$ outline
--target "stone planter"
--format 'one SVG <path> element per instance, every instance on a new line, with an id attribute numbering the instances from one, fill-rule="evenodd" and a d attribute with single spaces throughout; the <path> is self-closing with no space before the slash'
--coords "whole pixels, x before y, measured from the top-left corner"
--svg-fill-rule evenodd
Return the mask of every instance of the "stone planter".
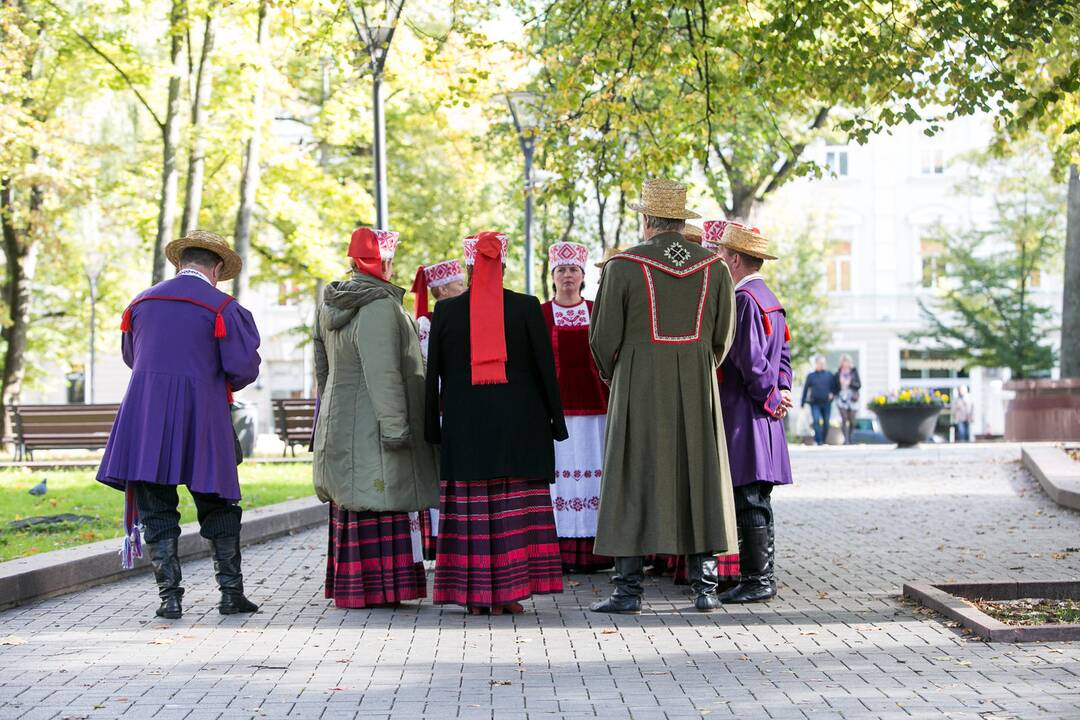
<path id="1" fill-rule="evenodd" d="M 894 442 L 901 448 L 913 447 L 930 438 L 935 427 L 938 416 L 944 408 L 932 405 L 923 406 L 919 405 L 907 406 L 893 405 L 870 407 L 878 417 L 882 432 L 890 441 Z"/>
<path id="2" fill-rule="evenodd" d="M 1047 379 L 1009 381 L 1004 386 L 1004 390 L 1013 391 L 1014 396 L 1008 403 L 1006 411 L 1005 438 L 1010 441 L 1067 441 L 1080 440 L 1080 378 L 1055 380 Z"/>

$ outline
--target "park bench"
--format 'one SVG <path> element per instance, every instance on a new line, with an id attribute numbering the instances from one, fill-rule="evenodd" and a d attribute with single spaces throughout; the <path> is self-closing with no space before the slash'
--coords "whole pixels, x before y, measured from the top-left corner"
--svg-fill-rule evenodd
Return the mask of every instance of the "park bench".
<path id="1" fill-rule="evenodd" d="M 15 461 L 32 460 L 34 449 L 97 449 L 105 447 L 120 404 L 68 404 L 64 405 L 18 405 L 10 407 L 15 455 Z"/>
<path id="2" fill-rule="evenodd" d="M 300 398 L 296 399 L 272 399 L 277 437 L 286 445 L 283 451 L 283 457 L 291 450 L 295 458 L 295 445 L 306 445 L 310 443 L 314 425 L 316 402 L 314 398 Z"/>

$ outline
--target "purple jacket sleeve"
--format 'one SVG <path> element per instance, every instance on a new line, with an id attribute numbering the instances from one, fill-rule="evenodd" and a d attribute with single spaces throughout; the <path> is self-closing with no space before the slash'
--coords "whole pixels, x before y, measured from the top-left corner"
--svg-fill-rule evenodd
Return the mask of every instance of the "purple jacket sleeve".
<path id="1" fill-rule="evenodd" d="M 250 384 L 258 377 L 261 359 L 258 353 L 260 337 L 253 318 L 249 311 L 233 302 L 226 309 L 223 313 L 226 325 L 226 336 L 218 341 L 221 362 L 227 383 L 236 391 Z"/>
<path id="2" fill-rule="evenodd" d="M 123 361 L 129 368 L 133 368 L 134 364 L 133 332 L 121 332 L 121 349 Z"/>
<path id="3" fill-rule="evenodd" d="M 736 293 L 736 318 L 737 328 L 731 351 L 728 356 L 739 371 L 748 394 L 755 402 L 760 403 L 767 414 L 774 415 L 781 403 L 781 397 L 778 386 L 779 368 L 770 364 L 765 352 L 766 338 L 760 312 L 754 301 L 742 293 Z"/>

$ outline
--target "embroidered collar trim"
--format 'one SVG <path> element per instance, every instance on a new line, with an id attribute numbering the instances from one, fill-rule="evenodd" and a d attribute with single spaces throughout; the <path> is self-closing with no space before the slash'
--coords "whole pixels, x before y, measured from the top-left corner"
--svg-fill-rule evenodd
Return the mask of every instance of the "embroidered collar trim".
<path id="1" fill-rule="evenodd" d="M 721 260 L 720 255 L 712 255 L 688 266 L 683 268 L 674 268 L 656 259 L 628 251 L 616 255 L 611 259 L 623 259 L 644 264 L 660 270 L 670 275 L 681 278 L 689 276 L 710 265 Z"/>
<path id="2" fill-rule="evenodd" d="M 760 273 L 755 272 L 745 277 L 736 284 L 734 289 L 737 291 L 743 287 L 750 282 L 756 280 L 764 280 L 763 275 Z"/>
<path id="3" fill-rule="evenodd" d="M 177 277 L 182 276 L 190 276 L 198 278 L 213 286 L 212 281 L 204 274 L 197 270 L 186 268 L 178 271 L 176 274 Z"/>

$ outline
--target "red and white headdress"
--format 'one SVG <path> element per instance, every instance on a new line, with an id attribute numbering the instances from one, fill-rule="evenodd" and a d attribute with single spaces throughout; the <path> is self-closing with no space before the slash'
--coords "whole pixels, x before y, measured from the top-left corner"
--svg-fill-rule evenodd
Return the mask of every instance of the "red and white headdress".
<path id="1" fill-rule="evenodd" d="M 443 286 L 456 281 L 465 281 L 465 276 L 461 263 L 457 260 L 450 260 L 423 267 L 426 283 L 429 288 L 435 288 Z"/>
<path id="2" fill-rule="evenodd" d="M 473 266 L 476 261 L 477 244 L 482 235 L 493 235 L 501 244 L 501 257 L 504 263 L 508 252 L 508 236 L 502 233 L 495 233 L 487 232 L 485 233 L 480 233 L 467 237 L 463 241 L 463 251 L 465 262 L 467 266 Z"/>
<path id="3" fill-rule="evenodd" d="M 428 289 L 440 287 L 455 281 L 464 281 L 465 277 L 460 263 L 456 260 L 450 260 L 437 263 L 426 267 L 422 265 L 418 267 L 411 290 L 416 295 L 415 314 L 417 318 L 428 314 Z"/>
<path id="4" fill-rule="evenodd" d="M 399 233 L 392 231 L 361 227 L 353 231 L 349 246 L 348 255 L 353 261 L 358 270 L 378 277 L 382 277 L 380 262 L 393 259 L 398 245 Z"/>
<path id="5" fill-rule="evenodd" d="M 549 250 L 549 265 L 552 270 L 560 266 L 575 266 L 585 271 L 588 260 L 589 250 L 585 245 L 572 242 L 554 243 Z"/>
<path id="6" fill-rule="evenodd" d="M 720 245 L 724 240 L 725 235 L 730 228 L 739 228 L 750 231 L 755 234 L 760 234 L 760 229 L 740 223 L 728 220 L 703 221 L 702 246 L 714 252 L 718 250 Z"/>

